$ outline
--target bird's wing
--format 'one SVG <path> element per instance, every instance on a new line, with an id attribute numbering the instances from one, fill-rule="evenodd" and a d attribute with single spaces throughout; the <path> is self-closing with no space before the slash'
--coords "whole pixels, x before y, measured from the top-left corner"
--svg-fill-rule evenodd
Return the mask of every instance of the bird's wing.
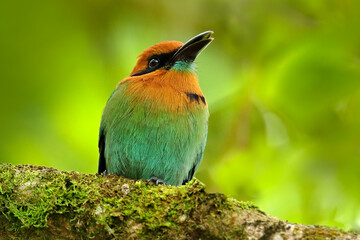
<path id="1" fill-rule="evenodd" d="M 203 141 L 199 147 L 198 153 L 196 154 L 194 164 L 192 168 L 190 170 L 187 176 L 183 181 L 182 185 L 184 185 L 192 179 L 196 170 L 198 167 L 203 157 L 203 155 L 206 143 L 207 135 L 207 131 L 206 129 L 206 133 L 204 137 Z"/>
<path id="2" fill-rule="evenodd" d="M 106 169 L 105 152 L 105 133 L 103 123 L 103 121 L 101 121 L 99 133 L 99 142 L 98 140 L 99 156 L 98 173 L 100 174 L 105 173 Z M 107 101 L 108 102 L 114 94 L 116 90 L 114 90 L 111 94 Z"/>
<path id="3" fill-rule="evenodd" d="M 106 170 L 106 163 L 104 154 L 105 148 L 105 134 L 103 129 L 101 127 L 100 129 L 99 140 L 98 144 L 99 150 L 99 158 L 98 173 L 101 174 L 105 172 Z"/>

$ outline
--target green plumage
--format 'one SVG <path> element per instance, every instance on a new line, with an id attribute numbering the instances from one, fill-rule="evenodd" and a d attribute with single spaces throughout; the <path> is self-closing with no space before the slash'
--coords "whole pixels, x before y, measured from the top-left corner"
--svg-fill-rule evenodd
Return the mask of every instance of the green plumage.
<path id="1" fill-rule="evenodd" d="M 104 110 L 100 128 L 100 139 L 99 143 L 100 153 L 100 158 L 99 173 L 106 169 L 107 173 L 120 175 L 125 177 L 137 179 L 149 179 L 153 177 L 161 179 L 167 184 L 177 186 L 188 182 L 192 177 L 202 158 L 206 142 L 207 133 L 208 109 L 200 102 L 185 111 L 171 112 L 160 104 L 152 102 L 148 100 L 140 100 L 133 96 L 128 96 L 125 90 L 129 86 L 130 82 L 122 82 L 109 99 Z"/>
<path id="2" fill-rule="evenodd" d="M 184 44 L 177 41 L 169 41 L 156 44 L 147 49 L 140 55 L 131 75 L 120 83 L 110 97 L 105 107 L 100 125 L 99 146 L 100 155 L 98 172 L 119 175 L 129 178 L 138 179 L 148 179 L 160 183 L 177 186 L 184 184 L 191 180 L 202 159 L 206 142 L 209 113 L 205 99 L 201 92 L 195 72 L 194 60 L 203 49 L 213 40 L 211 31 L 206 31 L 190 39 Z"/>

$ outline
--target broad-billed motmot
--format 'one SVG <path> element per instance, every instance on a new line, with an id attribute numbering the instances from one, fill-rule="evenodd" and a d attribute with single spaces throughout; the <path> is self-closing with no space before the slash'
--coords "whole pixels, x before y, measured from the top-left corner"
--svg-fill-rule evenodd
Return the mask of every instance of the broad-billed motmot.
<path id="1" fill-rule="evenodd" d="M 207 103 L 198 83 L 194 61 L 200 52 L 213 40 L 211 31 L 207 31 L 192 38 L 184 44 L 178 41 L 161 42 L 147 49 L 141 53 L 135 66 L 129 77 L 122 80 L 111 95 L 106 104 L 101 121 L 99 139 L 99 149 L 100 155 L 98 173 L 113 174 L 135 179 L 149 179 L 157 184 L 162 183 L 177 186 L 184 184 L 191 180 L 202 159 L 207 137 L 208 119 L 209 115 Z"/>

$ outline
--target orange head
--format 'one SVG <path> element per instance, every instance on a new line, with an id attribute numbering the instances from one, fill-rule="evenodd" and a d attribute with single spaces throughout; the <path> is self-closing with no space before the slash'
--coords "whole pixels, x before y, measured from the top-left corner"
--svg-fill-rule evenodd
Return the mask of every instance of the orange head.
<path id="1" fill-rule="evenodd" d="M 125 94 L 135 97 L 139 101 L 151 101 L 156 107 L 163 106 L 167 109 L 174 111 L 186 110 L 186 106 L 191 105 L 195 102 L 200 103 L 206 106 L 206 102 L 199 85 L 194 70 L 194 61 L 198 54 L 214 39 L 210 37 L 213 32 L 208 31 L 195 36 L 184 44 L 178 41 L 169 41 L 159 43 L 145 50 L 138 58 L 138 60 L 130 76 L 119 83 L 118 87 L 124 83 L 128 83 Z"/>
<path id="2" fill-rule="evenodd" d="M 138 76 L 154 72 L 160 69 L 168 70 L 173 69 L 181 71 L 188 71 L 193 72 L 194 68 L 193 66 L 193 62 L 197 56 L 197 55 L 214 39 L 210 37 L 213 32 L 211 31 L 207 31 L 194 37 L 188 41 L 184 44 L 178 41 L 172 41 L 162 42 L 154 45 L 144 51 L 138 58 L 138 60 L 130 76 Z"/>

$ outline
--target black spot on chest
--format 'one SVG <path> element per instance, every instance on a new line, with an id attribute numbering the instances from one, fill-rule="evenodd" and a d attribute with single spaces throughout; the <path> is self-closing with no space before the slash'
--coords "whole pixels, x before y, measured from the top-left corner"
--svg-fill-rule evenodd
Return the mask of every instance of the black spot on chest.
<path id="1" fill-rule="evenodd" d="M 205 97 L 194 93 L 186 93 L 187 97 L 189 98 L 191 102 L 193 101 L 197 101 L 195 102 L 200 103 L 200 101 L 204 104 L 206 104 Z"/>

